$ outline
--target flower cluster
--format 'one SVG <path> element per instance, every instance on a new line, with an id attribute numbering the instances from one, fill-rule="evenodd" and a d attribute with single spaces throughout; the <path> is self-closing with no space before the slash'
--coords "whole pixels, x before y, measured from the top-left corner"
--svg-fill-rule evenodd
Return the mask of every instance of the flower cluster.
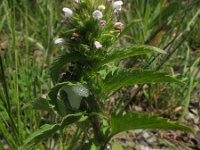
<path id="1" fill-rule="evenodd" d="M 105 10 L 109 8 L 102 4 L 95 7 L 93 13 L 91 15 L 92 19 L 98 23 L 98 25 L 100 28 L 101 29 L 105 28 L 107 24 L 106 17 L 104 16 L 107 11 Z M 107 0 L 107 3 L 105 4 L 109 4 L 112 7 L 113 11 L 112 15 L 117 15 L 122 9 L 123 1 L 119 0 L 115 1 L 111 0 Z M 73 12 L 70 8 L 66 8 L 66 7 L 61 10 L 64 12 L 64 18 L 65 20 L 69 20 L 75 16 L 76 12 L 74 15 Z M 118 22 L 117 18 L 113 25 L 113 29 L 121 31 L 123 28 L 123 23 L 119 21 Z M 96 39 L 94 39 L 93 45 L 96 49 L 100 49 L 104 47 L 102 43 Z M 64 39 L 63 38 L 59 38 L 55 40 L 54 43 L 58 45 L 62 45 L 64 43 Z M 73 36 L 76 35 L 74 34 L 79 35 L 79 34 L 75 32 L 76 33 L 72 33 L 72 35 L 71 39 L 76 39 L 80 36 Z M 78 5 L 82 3 L 81 0 L 75 0 L 75 1 Z"/>

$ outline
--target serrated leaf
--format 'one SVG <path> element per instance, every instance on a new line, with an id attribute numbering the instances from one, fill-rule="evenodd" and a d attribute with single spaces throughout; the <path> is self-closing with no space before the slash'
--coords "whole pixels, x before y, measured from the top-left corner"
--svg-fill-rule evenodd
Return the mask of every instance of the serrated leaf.
<path id="1" fill-rule="evenodd" d="M 106 56 L 106 57 L 101 63 L 101 65 L 104 64 L 117 60 L 119 60 L 130 57 L 135 56 L 146 54 L 154 53 L 156 52 L 165 54 L 165 51 L 162 50 L 158 48 L 150 46 L 142 45 L 135 45 L 128 48 L 125 48 L 118 51 L 114 51 L 114 52 Z"/>
<path id="2" fill-rule="evenodd" d="M 62 129 L 68 125 L 79 121 L 79 120 L 83 121 L 82 118 L 83 116 L 86 120 L 87 118 L 84 117 L 82 113 L 77 113 L 79 114 L 71 114 L 64 117 L 61 123 L 55 124 L 46 124 L 41 127 L 41 128 L 34 132 L 26 139 L 24 143 L 19 149 L 20 150 L 25 150 L 33 148 L 36 144 L 42 141 L 58 131 L 58 130 Z"/>
<path id="3" fill-rule="evenodd" d="M 108 75 L 104 81 L 102 81 L 102 90 L 104 93 L 108 93 L 112 91 L 112 90 L 116 90 L 122 87 L 129 86 L 135 84 L 152 83 L 173 83 L 184 84 L 178 80 L 163 73 L 156 72 L 152 71 L 148 71 L 132 70 L 128 70 L 124 69 L 117 72 L 113 75 Z"/>
<path id="4" fill-rule="evenodd" d="M 54 62 L 51 67 L 50 70 L 50 74 L 53 81 L 56 82 L 58 79 L 60 71 L 64 65 L 65 65 L 70 62 L 74 62 L 82 60 L 83 60 L 85 59 L 81 56 L 77 54 L 66 53 L 61 55 L 54 61 Z"/>
<path id="5" fill-rule="evenodd" d="M 147 114 L 132 113 L 128 113 L 124 115 L 112 115 L 110 119 L 111 133 L 113 135 L 117 134 L 121 132 L 129 130 L 144 129 L 163 129 L 178 130 L 190 132 L 192 132 L 194 131 L 190 128 L 186 126 L 180 124 L 176 122 L 169 121 L 169 119 L 162 118 L 157 116 L 151 116 Z"/>

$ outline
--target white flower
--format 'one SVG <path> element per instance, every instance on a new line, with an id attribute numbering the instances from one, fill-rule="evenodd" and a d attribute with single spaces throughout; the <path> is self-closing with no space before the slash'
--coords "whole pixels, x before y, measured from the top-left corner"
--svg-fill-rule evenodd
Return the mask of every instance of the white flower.
<path id="1" fill-rule="evenodd" d="M 102 18 L 103 16 L 102 12 L 98 10 L 95 10 L 93 13 L 93 18 L 96 20 L 98 20 Z"/>
<path id="2" fill-rule="evenodd" d="M 75 0 L 76 3 L 80 3 L 80 0 Z"/>
<path id="3" fill-rule="evenodd" d="M 64 41 L 64 39 L 63 38 L 59 38 L 55 40 L 54 43 L 58 45 L 61 45 Z"/>
<path id="4" fill-rule="evenodd" d="M 105 10 L 106 7 L 103 5 L 99 5 L 98 8 L 98 10 L 102 11 Z"/>
<path id="5" fill-rule="evenodd" d="M 123 6 L 123 2 L 120 0 L 119 1 L 115 1 L 113 4 L 113 8 L 120 11 L 121 9 L 122 4 Z"/>
<path id="6" fill-rule="evenodd" d="M 96 48 L 97 49 L 98 49 L 102 48 L 102 44 L 100 42 L 96 41 L 95 40 L 94 45 Z"/>
<path id="7" fill-rule="evenodd" d="M 63 8 L 62 10 L 64 13 L 66 18 L 70 18 L 73 14 L 72 10 L 68 8 Z"/>

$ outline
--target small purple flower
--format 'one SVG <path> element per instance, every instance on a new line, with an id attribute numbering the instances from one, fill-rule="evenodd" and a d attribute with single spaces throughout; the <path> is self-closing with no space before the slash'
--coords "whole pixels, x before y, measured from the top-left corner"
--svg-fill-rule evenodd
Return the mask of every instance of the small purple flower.
<path id="1" fill-rule="evenodd" d="M 114 24 L 114 28 L 117 30 L 122 30 L 122 29 L 124 25 L 122 22 L 117 22 Z"/>
<path id="2" fill-rule="evenodd" d="M 99 24 L 101 28 L 105 27 L 106 21 L 105 20 L 101 20 L 100 19 Z"/>
<path id="3" fill-rule="evenodd" d="M 102 44 L 100 42 L 96 41 L 94 43 L 95 48 L 98 49 L 102 48 Z"/>

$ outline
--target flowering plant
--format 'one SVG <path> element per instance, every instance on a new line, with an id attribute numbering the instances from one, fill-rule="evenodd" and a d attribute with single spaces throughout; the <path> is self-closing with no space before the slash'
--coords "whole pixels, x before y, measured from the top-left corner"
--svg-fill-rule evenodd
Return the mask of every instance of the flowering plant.
<path id="1" fill-rule="evenodd" d="M 121 59 L 145 54 L 160 53 L 166 53 L 158 48 L 144 45 L 132 45 L 123 49 L 117 43 L 127 30 L 129 25 L 124 25 L 120 20 L 120 11 L 122 10 L 123 2 L 119 0 L 114 2 L 102 0 L 95 1 L 91 0 L 83 0 L 75 2 L 72 9 L 68 8 L 63 8 L 64 15 L 62 23 L 59 29 L 59 38 L 54 40 L 56 45 L 57 43 L 61 50 L 60 54 L 54 62 L 50 70 L 52 79 L 55 85 L 49 92 L 49 99 L 41 99 L 35 103 L 41 103 L 46 106 L 47 110 L 53 113 L 59 118 L 55 124 L 47 124 L 43 126 L 27 139 L 21 149 L 26 149 L 32 147 L 49 135 L 63 130 L 68 124 L 76 123 L 77 128 L 80 129 L 79 133 L 83 140 L 83 142 L 77 140 L 77 144 L 73 144 L 67 148 L 80 149 L 90 149 L 95 148 L 104 150 L 113 136 L 119 133 L 127 130 L 140 129 L 177 129 L 187 131 L 191 131 L 191 129 L 177 123 L 171 122 L 166 119 L 145 114 L 131 113 L 123 113 L 123 110 L 117 113 L 115 109 L 112 113 L 105 113 L 106 100 L 108 101 L 111 94 L 121 88 L 136 84 L 151 83 L 160 83 L 158 82 L 168 83 L 172 82 L 180 84 L 183 83 L 163 73 L 147 70 L 127 69 L 119 63 Z"/>

